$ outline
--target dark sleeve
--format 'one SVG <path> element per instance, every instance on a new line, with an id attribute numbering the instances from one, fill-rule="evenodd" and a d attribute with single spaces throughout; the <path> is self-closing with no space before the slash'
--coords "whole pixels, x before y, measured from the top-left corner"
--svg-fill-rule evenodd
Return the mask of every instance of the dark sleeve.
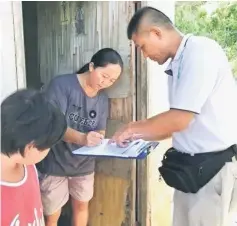
<path id="1" fill-rule="evenodd" d="M 98 119 L 99 120 L 97 128 L 97 130 L 106 130 L 107 121 L 109 112 L 108 96 L 106 95 L 104 95 L 101 102 L 102 102 L 101 107 L 101 111 L 100 111 L 101 113 Z"/>
<path id="2" fill-rule="evenodd" d="M 65 114 L 67 109 L 67 94 L 65 84 L 63 85 L 61 80 L 56 78 L 52 79 L 48 85 L 48 86 L 45 87 L 44 92 L 45 92 L 48 99 L 55 107 L 59 108 L 62 113 Z"/>

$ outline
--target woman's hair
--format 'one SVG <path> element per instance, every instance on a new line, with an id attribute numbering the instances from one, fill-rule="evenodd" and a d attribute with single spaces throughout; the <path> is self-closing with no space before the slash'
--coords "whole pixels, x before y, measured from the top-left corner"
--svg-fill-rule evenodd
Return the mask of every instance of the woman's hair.
<path id="1" fill-rule="evenodd" d="M 94 68 L 101 67 L 105 67 L 109 64 L 119 64 L 122 70 L 123 70 L 123 62 L 121 57 L 119 53 L 113 49 L 111 48 L 104 48 L 100 50 L 93 55 L 90 62 L 91 62 L 94 64 Z M 88 71 L 89 69 L 89 64 L 91 63 L 88 63 L 86 64 L 75 73 L 79 74 L 84 73 Z"/>

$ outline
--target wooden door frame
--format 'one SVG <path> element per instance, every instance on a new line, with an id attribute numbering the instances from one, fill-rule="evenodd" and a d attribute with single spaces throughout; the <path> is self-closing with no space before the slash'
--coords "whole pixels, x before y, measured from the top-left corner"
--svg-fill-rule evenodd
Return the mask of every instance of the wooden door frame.
<path id="1" fill-rule="evenodd" d="M 137 160 L 136 163 L 136 221 L 138 222 L 137 226 L 148 226 L 149 220 L 149 211 L 150 213 L 148 202 L 148 191 L 149 193 L 148 186 L 148 160 L 147 158 L 143 160 Z M 147 118 L 148 102 L 147 87 L 148 89 L 147 76 L 147 64 L 145 58 L 141 54 L 137 52 L 137 65 L 139 69 L 136 73 L 137 77 L 136 92 L 136 120 L 141 120 Z"/>
<path id="2" fill-rule="evenodd" d="M 147 159 L 141 160 L 136 161 L 136 218 L 137 226 L 146 226 L 150 225 L 149 222 L 150 217 L 149 216 L 148 193 L 148 160 Z M 146 119 L 148 115 L 148 95 L 147 90 L 148 86 L 147 73 L 147 62 L 140 51 L 136 49 L 135 53 L 136 87 L 136 120 Z M 135 11 L 143 6 L 141 1 L 135 1 Z"/>

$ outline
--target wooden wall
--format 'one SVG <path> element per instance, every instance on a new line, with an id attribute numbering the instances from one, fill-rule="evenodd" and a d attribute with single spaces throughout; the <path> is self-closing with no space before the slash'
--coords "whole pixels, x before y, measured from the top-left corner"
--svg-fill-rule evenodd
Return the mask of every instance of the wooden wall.
<path id="1" fill-rule="evenodd" d="M 129 62 L 130 56 L 130 44 L 126 35 L 126 27 L 133 10 L 133 3 L 125 2 L 85 2 L 81 1 L 75 2 L 60 1 L 58 2 L 38 2 L 38 43 L 40 71 L 40 75 L 43 83 L 47 83 L 53 76 L 64 73 L 71 73 L 76 71 L 83 65 L 88 62 L 94 53 L 101 48 L 106 47 L 113 47 L 122 55 L 125 65 L 125 74 L 130 74 L 130 68 Z M 123 85 L 121 90 L 121 83 L 116 84 L 110 93 L 110 97 L 118 98 L 127 97 L 130 92 L 130 85 L 129 76 L 122 76 Z"/>
<path id="2" fill-rule="evenodd" d="M 127 24 L 134 12 L 134 2 L 120 2 L 116 1 L 102 2 L 79 2 L 38 2 L 38 54 L 40 74 L 42 83 L 48 83 L 52 77 L 64 73 L 72 73 L 79 69 L 83 64 L 87 63 L 95 52 L 103 47 L 112 47 L 118 51 L 122 56 L 125 65 L 124 72 L 120 79 L 108 92 L 110 99 L 110 114 L 107 129 L 107 136 L 109 136 L 120 126 L 125 122 L 133 121 L 135 114 L 135 103 L 134 94 L 135 90 L 134 61 L 134 54 L 132 50 L 130 41 L 127 39 L 126 32 Z M 104 159 L 98 159 L 96 168 L 95 189 L 95 194 L 90 206 L 90 226 L 134 226 L 135 218 L 135 162 L 130 160 Z"/>

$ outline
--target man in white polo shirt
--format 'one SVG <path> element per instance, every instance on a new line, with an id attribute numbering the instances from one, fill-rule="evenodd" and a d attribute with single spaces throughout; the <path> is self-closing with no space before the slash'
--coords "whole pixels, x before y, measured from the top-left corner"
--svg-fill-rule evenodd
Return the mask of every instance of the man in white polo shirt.
<path id="1" fill-rule="evenodd" d="M 142 50 L 143 54 L 161 65 L 171 57 L 171 61 L 166 71 L 169 77 L 169 94 L 170 110 L 145 120 L 130 123 L 116 132 L 112 140 L 122 147 L 125 140 L 139 137 L 148 140 L 161 140 L 173 136 L 173 148 L 167 151 L 159 171 L 167 184 L 175 188 L 174 201 L 174 211 L 173 226 L 230 226 L 237 220 L 237 164 L 236 160 L 237 152 L 237 89 L 227 57 L 221 47 L 213 40 L 203 37 L 199 37 L 192 35 L 182 35 L 174 26 L 169 18 L 161 12 L 151 7 L 144 7 L 135 13 L 128 26 L 127 34 L 129 39 L 132 39 L 136 46 Z"/>

